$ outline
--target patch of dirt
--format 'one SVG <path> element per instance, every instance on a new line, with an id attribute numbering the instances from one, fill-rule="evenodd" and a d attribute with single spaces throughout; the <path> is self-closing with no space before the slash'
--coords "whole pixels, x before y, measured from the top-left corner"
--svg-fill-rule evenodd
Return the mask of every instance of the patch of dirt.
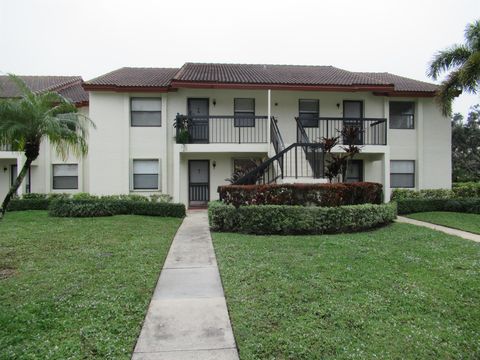
<path id="1" fill-rule="evenodd" d="M 6 279 L 15 275 L 15 269 L 9 268 L 2 268 L 4 269 L 0 269 L 0 280 L 2 280 Z"/>

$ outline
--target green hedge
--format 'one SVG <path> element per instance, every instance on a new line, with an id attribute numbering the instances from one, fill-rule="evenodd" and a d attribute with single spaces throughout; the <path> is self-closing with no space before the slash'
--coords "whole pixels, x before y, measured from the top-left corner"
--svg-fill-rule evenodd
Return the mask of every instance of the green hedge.
<path id="1" fill-rule="evenodd" d="M 126 214 L 144 215 L 170 217 L 184 217 L 186 212 L 184 204 L 168 203 L 158 203 L 142 201 L 106 199 L 61 199 L 52 201 L 49 207 L 49 215 L 57 217 L 89 217 L 106 216 Z"/>
<path id="2" fill-rule="evenodd" d="M 45 199 L 37 198 L 33 198 L 29 199 L 12 199 L 7 207 L 7 211 L 14 211 L 35 210 L 47 210 L 51 201 L 51 200 L 44 198 Z"/>
<path id="3" fill-rule="evenodd" d="M 445 199 L 468 198 L 476 198 L 480 197 L 480 183 L 470 182 L 468 183 L 454 183 L 451 190 L 449 189 L 425 189 L 419 190 L 399 189 L 395 189 L 392 191 L 391 200 L 396 201 L 410 199 Z"/>
<path id="4" fill-rule="evenodd" d="M 480 198 L 475 198 L 467 199 L 463 198 L 453 199 L 434 199 L 419 198 L 415 199 L 406 199 L 397 201 L 398 211 L 399 214 L 407 214 L 419 212 L 442 211 L 473 213 L 480 214 Z"/>
<path id="5" fill-rule="evenodd" d="M 312 206 L 308 207 L 287 205 L 249 205 L 236 208 L 232 205 L 228 205 L 217 201 L 209 204 L 208 212 L 210 227 L 215 231 L 221 231 L 260 234 L 316 234 L 350 232 L 365 230 L 384 225 L 393 221 L 396 216 L 396 203 L 382 204 L 369 204 L 332 207 L 320 207 Z"/>
<path id="6" fill-rule="evenodd" d="M 381 184 L 368 182 L 359 182 L 355 183 L 315 184 L 275 184 L 253 185 L 227 185 L 218 187 L 220 198 L 224 203 L 233 205 L 236 207 L 247 205 L 272 205 L 331 206 L 352 205 L 370 203 L 378 204 L 382 202 L 383 193 Z"/>

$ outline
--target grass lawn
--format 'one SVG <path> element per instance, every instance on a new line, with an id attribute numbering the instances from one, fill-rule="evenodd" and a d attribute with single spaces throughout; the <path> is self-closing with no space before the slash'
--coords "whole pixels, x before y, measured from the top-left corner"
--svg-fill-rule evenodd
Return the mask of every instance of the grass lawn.
<path id="1" fill-rule="evenodd" d="M 242 360 L 254 359 L 480 359 L 480 244 L 454 237 L 425 228 L 399 223 L 373 231 L 354 234 L 315 236 L 259 236 L 224 233 L 213 233 L 214 243 L 233 327 Z"/>
<path id="2" fill-rule="evenodd" d="M 461 213 L 449 212 L 425 212 L 421 213 L 416 213 L 407 215 L 407 217 L 418 220 L 429 222 L 435 224 L 441 225 L 466 231 L 478 234 L 480 234 L 480 214 Z"/>
<path id="3" fill-rule="evenodd" d="M 121 216 L 79 219 L 51 218 L 43 211 L 9 212 L 0 224 L 0 359 L 129 359 L 137 338 L 157 279 L 173 236 L 182 219 L 135 216 Z"/>

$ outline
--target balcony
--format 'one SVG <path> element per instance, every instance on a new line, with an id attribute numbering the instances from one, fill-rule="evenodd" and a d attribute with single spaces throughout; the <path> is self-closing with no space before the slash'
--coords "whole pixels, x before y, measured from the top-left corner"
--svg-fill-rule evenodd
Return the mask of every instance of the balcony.
<path id="1" fill-rule="evenodd" d="M 305 143 L 314 143 L 319 142 L 324 138 L 339 137 L 338 142 L 339 145 L 345 145 L 345 140 L 341 135 L 342 130 L 347 127 L 358 128 L 358 137 L 355 142 L 356 145 L 387 145 L 387 124 L 385 118 L 345 118 L 323 117 L 317 117 L 315 118 L 296 118 L 297 122 L 297 138 L 299 142 Z"/>
<path id="2" fill-rule="evenodd" d="M 180 144 L 263 144 L 268 143 L 268 116 L 227 116 L 223 115 L 217 116 L 188 116 L 178 114 L 175 121 L 176 133 L 176 142 Z"/>

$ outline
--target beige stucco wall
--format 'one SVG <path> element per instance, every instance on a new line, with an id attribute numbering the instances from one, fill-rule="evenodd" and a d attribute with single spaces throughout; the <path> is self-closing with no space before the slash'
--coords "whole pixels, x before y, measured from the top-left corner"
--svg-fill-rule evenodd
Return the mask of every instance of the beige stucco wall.
<path id="1" fill-rule="evenodd" d="M 268 91 L 262 90 L 180 89 L 173 93 L 138 93 L 90 92 L 90 108 L 82 108 L 96 124 L 97 129 L 90 132 L 89 155 L 84 159 L 70 158 L 63 162 L 47 144 L 42 144 L 41 154 L 32 167 L 32 192 L 52 192 L 52 163 L 79 163 L 79 191 L 88 191 L 94 194 L 110 194 L 131 193 L 132 172 L 131 167 L 132 159 L 159 159 L 161 168 L 160 175 L 161 192 L 176 196 L 176 200 L 187 203 L 188 197 L 188 159 L 210 159 L 210 199 L 217 198 L 216 188 L 225 182 L 225 178 L 230 177 L 232 170 L 232 158 L 265 155 L 269 150 L 268 144 L 177 145 L 174 140 L 175 130 L 172 125 L 177 113 L 187 114 L 187 98 L 210 98 L 210 115 L 233 115 L 233 98 L 255 98 L 256 115 L 268 115 Z M 435 102 L 428 98 L 387 98 L 359 92 L 315 92 L 271 91 L 271 115 L 276 117 L 286 145 L 296 141 L 296 124 L 293 118 L 298 115 L 298 99 L 318 99 L 320 104 L 320 116 L 342 117 L 343 100 L 360 100 L 364 102 L 364 117 L 388 118 L 389 100 L 410 100 L 416 102 L 415 130 L 388 130 L 388 146 L 366 146 L 359 158 L 364 160 L 364 177 L 366 181 L 380 182 L 389 187 L 389 160 L 415 160 L 417 165 L 416 184 L 417 188 L 447 188 L 451 186 L 450 125 L 449 120 L 442 116 Z M 130 99 L 132 97 L 162 97 L 162 127 L 130 127 Z M 4 191 L 6 175 L 0 165 L 0 197 Z M 216 168 L 211 167 L 214 160 L 217 164 Z M 7 161 L 17 161 L 13 158 Z"/>

